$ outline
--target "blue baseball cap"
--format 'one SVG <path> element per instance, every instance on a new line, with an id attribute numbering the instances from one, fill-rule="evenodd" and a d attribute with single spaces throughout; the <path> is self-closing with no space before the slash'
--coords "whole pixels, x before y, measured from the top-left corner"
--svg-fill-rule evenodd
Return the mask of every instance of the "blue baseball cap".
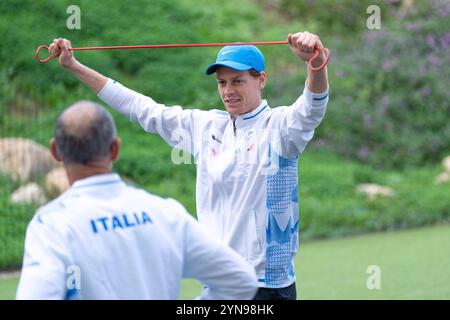
<path id="1" fill-rule="evenodd" d="M 221 49 L 217 55 L 216 62 L 208 67 L 205 74 L 210 75 L 216 72 L 217 67 L 221 66 L 225 66 L 240 71 L 244 71 L 254 69 L 258 72 L 264 71 L 265 67 L 265 60 L 263 55 L 260 50 L 256 47 L 252 45 L 233 45 L 229 46 L 226 46 Z"/>

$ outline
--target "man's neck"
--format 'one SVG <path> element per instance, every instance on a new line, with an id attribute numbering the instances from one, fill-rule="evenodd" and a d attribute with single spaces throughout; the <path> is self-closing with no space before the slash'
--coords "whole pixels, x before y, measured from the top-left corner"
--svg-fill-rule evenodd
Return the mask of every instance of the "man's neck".
<path id="1" fill-rule="evenodd" d="M 107 174 L 111 172 L 112 168 L 112 163 L 108 163 L 101 161 L 97 162 L 93 162 L 88 165 L 74 164 L 64 164 L 64 165 L 70 185 L 72 185 L 75 181 L 87 178 L 93 176 L 103 174 Z"/>
<path id="2" fill-rule="evenodd" d="M 263 99 L 260 99 L 258 103 L 248 111 L 245 112 L 237 115 L 231 114 L 230 115 L 231 119 L 234 120 L 239 116 L 255 111 L 261 104 L 263 101 Z"/>

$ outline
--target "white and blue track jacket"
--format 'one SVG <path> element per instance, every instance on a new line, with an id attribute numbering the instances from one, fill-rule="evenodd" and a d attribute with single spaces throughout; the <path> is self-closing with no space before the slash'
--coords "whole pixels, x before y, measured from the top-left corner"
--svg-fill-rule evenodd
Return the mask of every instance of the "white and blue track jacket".
<path id="1" fill-rule="evenodd" d="M 16 298 L 23 299 L 178 299 L 182 278 L 196 278 L 208 287 L 199 298 L 203 299 L 252 299 L 258 288 L 254 271 L 237 253 L 219 241 L 211 238 L 210 234 L 196 222 L 176 200 L 161 198 L 125 184 L 117 174 L 111 173 L 78 180 L 62 195 L 40 209 L 27 227 L 24 260 Z"/>
<path id="2" fill-rule="evenodd" d="M 110 79 L 97 95 L 106 103 L 139 124 L 147 132 L 159 134 L 169 145 L 193 155 L 197 166 L 196 199 L 198 221 L 209 230 L 213 236 L 225 242 L 247 260 L 255 269 L 260 287 L 277 288 L 285 287 L 295 282 L 294 259 L 298 246 L 298 158 L 312 137 L 316 128 L 324 117 L 328 100 L 328 91 L 315 95 L 305 87 L 303 93 L 293 105 L 270 108 L 265 100 L 253 111 L 233 119 L 227 112 L 218 110 L 183 109 L 179 106 L 168 107 L 156 102 L 151 98 L 135 92 Z M 172 161 L 176 163 L 188 163 L 191 158 L 173 149 Z"/>

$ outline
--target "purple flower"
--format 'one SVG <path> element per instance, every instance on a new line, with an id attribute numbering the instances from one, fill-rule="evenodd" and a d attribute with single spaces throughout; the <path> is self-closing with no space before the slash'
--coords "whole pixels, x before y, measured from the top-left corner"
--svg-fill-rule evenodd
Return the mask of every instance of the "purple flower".
<path id="1" fill-rule="evenodd" d="M 407 15 L 407 12 L 403 10 L 401 10 L 397 12 L 397 16 L 399 20 L 404 20 Z"/>
<path id="2" fill-rule="evenodd" d="M 427 74 L 428 72 L 428 67 L 427 63 L 421 63 L 419 68 L 420 72 L 420 75 L 423 76 Z"/>
<path id="3" fill-rule="evenodd" d="M 450 41 L 450 32 L 448 32 L 444 34 L 440 37 L 440 46 L 445 49 L 447 49 L 449 47 Z"/>
<path id="4" fill-rule="evenodd" d="M 426 40 L 428 45 L 430 46 L 428 47 L 435 48 L 436 44 L 435 38 L 432 33 L 429 33 L 427 36 Z"/>
<path id="5" fill-rule="evenodd" d="M 364 126 L 366 129 L 370 129 L 371 128 L 373 124 L 372 117 L 370 114 L 364 114 L 363 117 L 363 122 Z"/>
<path id="6" fill-rule="evenodd" d="M 437 15 L 440 17 L 448 17 L 450 14 L 450 10 L 446 9 L 448 10 L 441 10 L 437 11 Z"/>
<path id="7" fill-rule="evenodd" d="M 371 30 L 373 31 L 366 32 L 364 35 L 364 39 L 365 43 L 369 46 L 373 45 L 379 41 L 380 40 L 386 39 L 389 37 L 389 33 L 387 31 L 383 30 Z"/>
<path id="8" fill-rule="evenodd" d="M 364 35 L 364 39 L 365 43 L 369 45 L 373 45 L 376 41 L 378 37 L 377 36 L 377 32 L 366 32 Z"/>
<path id="9" fill-rule="evenodd" d="M 357 155 L 358 153 L 358 157 L 364 159 L 368 158 L 370 155 L 370 151 L 368 147 L 363 147 L 359 149 Z"/>
<path id="10" fill-rule="evenodd" d="M 433 53 L 429 53 L 427 57 L 429 61 L 430 61 L 433 66 L 433 67 L 438 68 L 441 66 L 441 61 L 438 56 L 435 56 L 437 55 Z"/>
<path id="11" fill-rule="evenodd" d="M 320 147 L 325 145 L 325 140 L 321 138 L 319 138 L 318 140 L 317 138 L 315 145 L 316 143 L 316 146 Z"/>
<path id="12" fill-rule="evenodd" d="M 428 84 L 423 88 L 422 93 L 424 97 L 426 97 L 430 95 L 431 91 L 431 89 L 429 85 Z"/>
<path id="13" fill-rule="evenodd" d="M 435 9 L 433 10 L 436 15 L 440 17 L 446 17 L 450 15 L 450 2 L 447 1 L 449 0 L 440 0 L 436 1 L 432 1 L 432 7 Z"/>
<path id="14" fill-rule="evenodd" d="M 394 64 L 390 58 L 388 59 L 390 60 L 385 60 L 383 64 L 383 70 L 385 71 L 389 71 L 393 69 L 394 65 Z"/>
<path id="15" fill-rule="evenodd" d="M 381 100 L 377 108 L 377 112 L 381 114 L 381 115 L 385 115 L 387 110 L 388 110 L 390 102 L 390 98 L 388 95 L 384 95 Z"/>
<path id="16" fill-rule="evenodd" d="M 419 21 L 415 23 L 406 23 L 405 26 L 407 30 L 418 33 L 419 32 L 421 31 L 422 26 L 422 22 Z"/>

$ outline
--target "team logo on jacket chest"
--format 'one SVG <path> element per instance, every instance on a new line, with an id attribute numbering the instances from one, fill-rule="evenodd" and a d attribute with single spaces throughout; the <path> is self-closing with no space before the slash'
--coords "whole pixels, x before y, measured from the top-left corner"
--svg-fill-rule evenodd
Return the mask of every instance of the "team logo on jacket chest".
<path id="1" fill-rule="evenodd" d="M 95 219 L 90 220 L 92 231 L 95 233 L 113 231 L 117 229 L 122 229 L 131 228 L 147 224 L 153 224 L 152 220 L 147 213 L 142 211 L 141 213 L 126 213 L 119 215 L 107 216 Z"/>

